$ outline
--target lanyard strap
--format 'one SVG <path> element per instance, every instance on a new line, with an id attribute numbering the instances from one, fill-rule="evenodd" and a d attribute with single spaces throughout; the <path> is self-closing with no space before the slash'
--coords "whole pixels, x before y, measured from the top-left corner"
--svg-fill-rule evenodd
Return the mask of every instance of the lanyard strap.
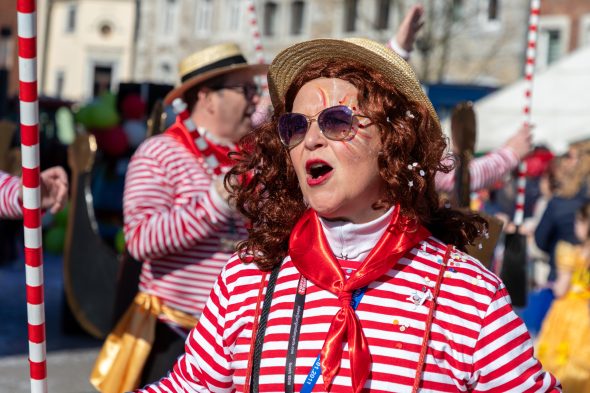
<path id="1" fill-rule="evenodd" d="M 259 393 L 259 376 L 262 350 L 267 322 L 276 282 L 282 264 L 280 260 L 272 271 L 266 288 L 266 292 L 263 305 L 258 324 L 255 328 L 255 334 L 256 338 L 254 343 L 252 356 L 250 360 L 248 369 L 249 373 L 246 378 L 246 382 L 245 391 L 252 393 Z M 254 321 L 255 325 L 258 320 L 258 307 L 257 310 Z M 261 284 L 261 289 L 264 285 L 264 279 Z"/>
<path id="2" fill-rule="evenodd" d="M 297 349 L 302 322 L 302 318 L 305 302 L 307 284 L 307 280 L 301 275 L 299 281 L 293 310 L 286 362 L 285 383 L 285 393 L 294 393 L 294 383 Z M 320 355 L 318 355 L 302 387 L 301 393 L 311 392 L 317 381 L 321 372 L 320 359 Z M 367 286 L 354 291 L 351 302 L 351 307 L 356 310 L 363 296 L 367 289 Z"/>
<path id="3" fill-rule="evenodd" d="M 302 321 L 302 316 L 304 307 L 307 283 L 306 279 L 302 276 L 300 276 L 293 312 L 288 347 L 285 378 L 285 393 L 294 393 L 294 379 L 297 348 Z M 417 393 L 419 388 L 425 362 L 432 323 L 436 306 L 436 300 L 439 294 L 444 274 L 453 246 L 448 244 L 443 261 L 440 266 L 439 272 L 430 305 L 425 328 L 414 382 L 412 392 Z M 321 373 L 320 355 L 318 355 L 301 389 L 300 393 L 311 393 Z M 364 287 L 354 291 L 351 302 L 351 306 L 355 311 L 368 287 Z"/>

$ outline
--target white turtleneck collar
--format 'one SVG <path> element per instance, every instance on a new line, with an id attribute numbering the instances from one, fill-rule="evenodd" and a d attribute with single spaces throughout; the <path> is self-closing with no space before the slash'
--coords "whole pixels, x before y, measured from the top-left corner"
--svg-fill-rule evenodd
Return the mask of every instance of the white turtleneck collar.
<path id="1" fill-rule="evenodd" d="M 320 221 L 325 235 L 335 257 L 342 259 L 358 261 L 363 261 L 379 240 L 389 225 L 395 207 L 391 207 L 386 213 L 374 220 L 367 223 L 360 224 L 356 224 L 346 221 L 330 221 L 320 217 Z"/>

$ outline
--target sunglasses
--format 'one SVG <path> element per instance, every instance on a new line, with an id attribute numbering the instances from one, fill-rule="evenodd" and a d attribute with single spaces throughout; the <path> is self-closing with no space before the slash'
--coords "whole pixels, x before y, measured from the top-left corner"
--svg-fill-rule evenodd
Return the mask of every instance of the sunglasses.
<path id="1" fill-rule="evenodd" d="M 363 124 L 358 123 L 358 118 L 369 118 L 366 116 L 359 115 L 353 113 L 352 109 L 343 105 L 338 105 L 324 109 L 314 116 L 307 116 L 303 114 L 290 112 L 282 114 L 279 118 L 278 123 L 278 132 L 282 143 L 287 147 L 291 148 L 296 146 L 303 140 L 313 121 L 317 121 L 321 132 L 326 138 L 334 141 L 351 140 L 356 134 L 356 129 L 353 124 L 361 128 L 365 128 L 373 123 Z"/>

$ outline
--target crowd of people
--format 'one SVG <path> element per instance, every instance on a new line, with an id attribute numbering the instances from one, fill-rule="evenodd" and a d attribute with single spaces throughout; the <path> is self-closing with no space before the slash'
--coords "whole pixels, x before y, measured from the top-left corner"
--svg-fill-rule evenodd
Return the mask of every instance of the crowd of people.
<path id="1" fill-rule="evenodd" d="M 555 156 L 547 148 L 532 148 L 533 128 L 515 126 L 515 134 L 498 149 L 469 162 L 470 188 L 478 197 L 480 210 L 503 220 L 505 233 L 518 232 L 529 238 L 530 266 L 548 266 L 545 275 L 531 274 L 529 306 L 515 309 L 495 263 L 489 269 L 466 250 L 488 235 L 488 223 L 479 214 L 449 207 L 440 200 L 440 192 L 453 193 L 457 176 L 452 154 L 435 111 L 408 62 L 424 9 L 417 5 L 410 10 L 396 35 L 386 46 L 368 39 L 317 39 L 299 43 L 282 50 L 269 65 L 250 65 L 235 44 L 222 44 L 200 50 L 180 62 L 180 83 L 163 100 L 178 113 L 174 122 L 164 133 L 146 139 L 133 154 L 126 173 L 123 207 L 126 250 L 142 265 L 138 291 L 131 305 L 105 341 L 89 380 L 101 393 L 137 392 L 257 392 L 261 391 L 448 392 L 582 392 L 590 392 L 590 193 L 590 146 L 586 143 L 573 144 L 566 155 Z M 41 172 L 42 208 L 57 212 L 67 200 L 67 176 L 61 167 Z M 0 216 L 12 218 L 23 214 L 19 178 L 0 173 Z M 513 224 L 516 167 L 524 159 L 529 165 L 525 224 Z M 269 100 L 262 95 L 257 78 L 267 72 Z M 503 259 L 501 241 L 495 259 Z M 537 293 L 549 293 L 539 305 Z"/>

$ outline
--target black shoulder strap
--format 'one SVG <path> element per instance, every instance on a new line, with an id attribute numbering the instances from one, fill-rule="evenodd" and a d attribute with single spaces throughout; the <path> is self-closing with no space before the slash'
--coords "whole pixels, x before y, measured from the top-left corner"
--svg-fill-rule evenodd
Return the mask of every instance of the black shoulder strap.
<path id="1" fill-rule="evenodd" d="M 282 264 L 282 260 L 273 269 L 269 278 L 269 279 L 260 318 L 258 329 L 256 333 L 256 337 L 252 364 L 251 379 L 250 393 L 259 393 L 259 375 L 262 350 L 268 316 L 275 288 L 276 281 Z"/>

